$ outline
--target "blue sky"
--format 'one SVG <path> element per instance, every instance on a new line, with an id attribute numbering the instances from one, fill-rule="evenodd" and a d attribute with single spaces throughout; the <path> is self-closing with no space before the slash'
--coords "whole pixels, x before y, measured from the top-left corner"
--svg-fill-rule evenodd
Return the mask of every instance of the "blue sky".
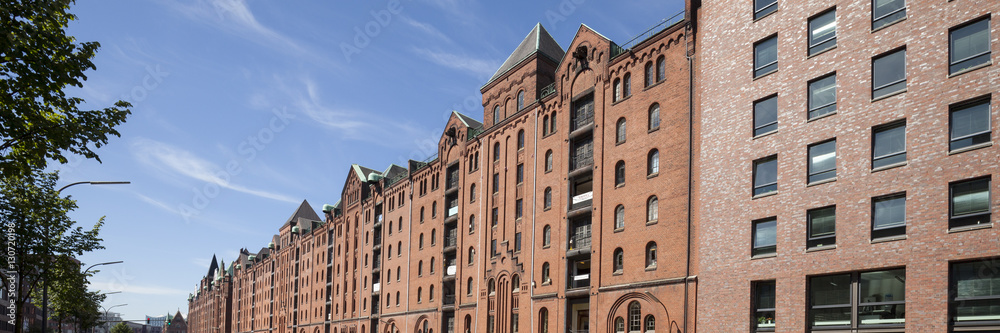
<path id="1" fill-rule="evenodd" d="M 604 2 L 594 0 L 473 2 L 460 0 L 336 1 L 190 0 L 105 0 L 77 2 L 70 10 L 79 17 L 67 30 L 80 41 L 98 41 L 102 45 L 84 87 L 68 93 L 87 99 L 89 108 L 103 108 L 120 99 L 133 103 L 132 116 L 119 129 L 122 135 L 97 151 L 104 162 L 76 159 L 59 166 L 63 182 L 130 180 L 132 185 L 76 186 L 63 192 L 78 200 L 80 208 L 71 214 L 80 224 L 89 225 L 106 215 L 102 236 L 106 249 L 82 256 L 84 264 L 123 260 L 123 264 L 105 266 L 92 280 L 94 289 L 123 292 L 109 297 L 104 306 L 128 303 L 113 310 L 132 320 L 179 310 L 186 314 L 186 297 L 206 272 L 212 254 L 231 262 L 241 247 L 259 251 L 304 198 L 316 208 L 336 202 L 351 163 L 381 169 L 413 159 L 423 160 L 433 154 L 443 124 L 452 109 L 482 119 L 480 88 L 537 22 L 542 24 L 564 48 L 569 44 L 582 22 L 620 44 L 683 9 L 681 0 Z"/>

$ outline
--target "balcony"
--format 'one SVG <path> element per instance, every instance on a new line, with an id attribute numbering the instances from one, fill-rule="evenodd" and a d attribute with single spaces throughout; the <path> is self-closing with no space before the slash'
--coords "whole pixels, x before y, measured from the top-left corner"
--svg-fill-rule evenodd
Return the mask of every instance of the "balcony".
<path id="1" fill-rule="evenodd" d="M 374 225 L 373 227 L 377 227 L 375 228 L 382 226 L 383 221 L 384 219 L 382 214 L 378 214 L 377 216 L 376 214 Z"/>
<path id="2" fill-rule="evenodd" d="M 571 125 L 571 132 L 581 129 L 593 124 L 594 118 L 594 111 L 591 103 L 590 107 L 585 107 L 581 109 L 574 113 Z"/>
<path id="3" fill-rule="evenodd" d="M 447 176 L 446 183 L 446 191 L 458 190 L 459 179 L 457 171 L 456 173 Z"/>
<path id="4" fill-rule="evenodd" d="M 578 231 L 577 234 L 572 235 L 568 240 L 567 255 L 569 257 L 581 254 L 589 253 L 591 246 L 591 236 L 589 228 L 589 224 L 585 231 Z"/>
<path id="5" fill-rule="evenodd" d="M 447 231 L 444 237 L 443 241 L 444 251 L 446 252 L 450 251 L 454 251 L 457 244 L 457 229 L 454 229 Z"/>
<path id="6" fill-rule="evenodd" d="M 570 156 L 569 167 L 570 177 L 573 177 L 586 171 L 594 165 L 592 151 L 590 151 L 585 153 L 583 152 Z"/>
<path id="7" fill-rule="evenodd" d="M 578 275 L 572 276 L 572 278 L 569 282 L 568 287 L 569 289 L 586 288 L 590 287 L 590 278 L 589 274 L 582 274 Z"/>

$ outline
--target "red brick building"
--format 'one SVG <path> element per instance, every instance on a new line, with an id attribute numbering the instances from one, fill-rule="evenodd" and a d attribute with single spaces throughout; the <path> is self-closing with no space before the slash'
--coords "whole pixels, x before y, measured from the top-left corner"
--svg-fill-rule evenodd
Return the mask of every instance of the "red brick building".
<path id="1" fill-rule="evenodd" d="M 701 116 L 700 197 L 698 327 L 705 332 L 822 331 L 863 332 L 939 332 L 998 329 L 1000 315 L 997 230 L 990 215 L 996 208 L 997 149 L 990 127 L 998 122 L 1000 71 L 995 65 L 1000 24 L 993 14 L 1000 12 L 1000 2 L 984 0 L 960 1 L 898 0 L 850 1 L 718 0 L 702 2 L 698 15 L 698 91 Z"/>

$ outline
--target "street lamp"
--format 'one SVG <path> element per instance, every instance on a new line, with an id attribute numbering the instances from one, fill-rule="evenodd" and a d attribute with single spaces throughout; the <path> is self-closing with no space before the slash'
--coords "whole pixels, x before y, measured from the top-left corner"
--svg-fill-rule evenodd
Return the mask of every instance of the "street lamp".
<path id="1" fill-rule="evenodd" d="M 116 307 L 125 306 L 129 304 L 117 304 L 119 305 L 114 305 L 108 308 L 103 308 L 105 307 L 101 306 L 102 309 L 105 309 L 105 318 L 107 319 L 109 315 L 109 311 L 114 308 Z M 107 332 L 110 332 L 110 321 L 106 320 Z"/>
<path id="2" fill-rule="evenodd" d="M 47 281 L 43 281 L 43 297 L 42 320 L 42 333 L 48 333 L 48 307 L 47 309 L 48 301 L 48 285 Z M 83 184 L 98 185 L 130 184 L 130 181 L 83 181 L 79 182 L 75 182 L 67 185 L 57 190 L 57 194 L 61 194 L 61 191 L 72 186 Z"/>
<path id="3" fill-rule="evenodd" d="M 96 266 L 103 265 L 107 265 L 123 263 L 123 261 L 115 261 L 113 262 L 106 262 L 102 263 L 94 264 L 87 268 L 83 273 L 84 275 L 91 269 Z"/>

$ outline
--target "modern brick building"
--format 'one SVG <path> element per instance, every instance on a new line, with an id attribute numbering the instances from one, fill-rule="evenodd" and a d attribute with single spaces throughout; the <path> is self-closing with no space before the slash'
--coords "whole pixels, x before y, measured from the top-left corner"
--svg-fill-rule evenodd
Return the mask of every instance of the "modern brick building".
<path id="1" fill-rule="evenodd" d="M 707 332 L 790 332 L 823 331 L 862 332 L 939 332 L 999 329 L 1000 295 L 998 230 L 993 226 L 997 184 L 991 181 L 1000 175 L 991 127 L 998 122 L 1000 69 L 991 65 L 996 59 L 1000 22 L 992 16 L 1000 11 L 999 1 L 875 0 L 853 1 L 719 0 L 703 2 L 698 14 L 698 91 L 701 116 L 700 198 L 698 329 Z"/>
<path id="2" fill-rule="evenodd" d="M 352 164 L 335 205 L 324 205 L 322 218 L 304 201 L 266 246 L 253 253 L 244 248 L 236 261 L 211 268 L 189 300 L 191 332 L 360 333 L 547 332 L 721 332 L 939 332 L 1000 329 L 1000 245 L 992 222 L 998 166 L 991 128 L 996 121 L 1000 72 L 992 64 L 1000 30 L 991 15 L 1000 10 L 1000 2 L 983 0 L 821 0 L 793 4 L 785 0 L 721 0 L 709 2 L 688 1 L 686 11 L 620 46 L 583 24 L 564 49 L 538 24 L 482 88 L 483 122 L 455 112 L 446 123 L 434 158 L 378 170 Z"/>

